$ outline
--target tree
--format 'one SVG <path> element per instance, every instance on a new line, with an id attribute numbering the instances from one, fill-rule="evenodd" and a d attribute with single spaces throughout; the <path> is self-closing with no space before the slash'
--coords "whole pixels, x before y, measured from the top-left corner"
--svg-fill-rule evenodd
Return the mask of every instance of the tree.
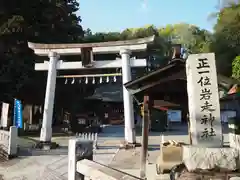
<path id="1" fill-rule="evenodd" d="M 200 28 L 193 25 L 182 23 L 180 24 L 168 25 L 165 27 L 161 28 L 160 27 L 158 31 L 160 36 L 163 36 L 166 40 L 170 41 L 175 44 L 181 44 L 192 53 L 196 53 L 209 52 L 209 48 L 211 40 L 212 34 L 206 30 Z"/>
<path id="2" fill-rule="evenodd" d="M 120 33 L 116 32 L 104 33 L 98 33 L 86 35 L 85 40 L 87 42 L 101 42 L 108 41 L 127 40 L 148 37 L 154 35 L 159 37 L 162 38 L 162 44 L 163 46 L 167 44 L 167 42 L 176 43 L 182 44 L 183 45 L 193 53 L 210 52 L 209 48 L 212 40 L 212 34 L 208 31 L 204 29 L 200 29 L 200 28 L 193 25 L 181 23 L 181 24 L 168 25 L 164 27 L 160 28 L 156 28 L 155 26 L 151 25 L 146 26 L 138 28 L 128 28 L 124 30 Z M 90 30 L 86 31 L 90 32 Z"/>
<path id="3" fill-rule="evenodd" d="M 87 37 L 92 36 L 92 32 L 91 29 L 87 28 L 84 32 L 84 36 Z"/>
<path id="4" fill-rule="evenodd" d="M 239 80 L 240 78 L 240 56 L 238 56 L 233 60 L 232 67 L 232 77 L 234 77 L 234 78 Z"/>
<path id="5" fill-rule="evenodd" d="M 77 42 L 79 42 L 82 38 L 84 33 L 79 23 L 81 19 L 75 15 L 79 5 L 76 0 L 50 0 L 21 1 L 13 0 L 2 0 L 0 3 L 0 55 L 1 59 L 0 68 L 0 83 L 3 83 L 3 80 L 10 82 L 4 85 L 5 88 L 1 88 L 1 94 L 7 94 L 12 97 L 16 97 L 19 93 L 20 89 L 24 87 L 26 84 L 33 83 L 36 85 L 37 80 L 33 78 L 37 75 L 34 71 L 34 62 L 37 57 L 28 49 L 27 42 L 29 41 L 43 43 Z M 21 21 L 14 21 L 11 23 L 5 23 L 11 20 L 15 16 L 21 17 Z"/>
<path id="6" fill-rule="evenodd" d="M 156 67 L 162 66 L 168 62 L 169 54 L 170 49 L 171 51 L 171 43 L 177 44 L 181 44 L 191 52 L 196 53 L 209 52 L 209 47 L 212 40 L 212 34 L 208 31 L 197 27 L 192 25 L 181 23 L 183 24 L 167 25 L 166 27 L 157 29 L 154 25 L 150 25 L 138 28 L 128 28 L 120 33 L 116 32 L 106 33 L 98 33 L 92 34 L 90 33 L 84 38 L 85 42 L 101 42 L 108 41 L 127 40 L 148 37 L 154 35 L 158 37 L 158 43 L 159 47 L 154 53 L 151 62 L 152 65 Z"/>
<path id="7" fill-rule="evenodd" d="M 217 15 L 217 22 L 214 28 L 214 40 L 211 46 L 211 50 L 215 52 L 216 53 L 217 65 L 219 72 L 225 75 L 230 76 L 231 76 L 232 70 L 231 72 L 232 62 L 235 57 L 239 55 L 240 49 L 239 43 L 240 41 L 240 5 L 238 4 L 234 4 L 228 6 L 221 9 Z"/>

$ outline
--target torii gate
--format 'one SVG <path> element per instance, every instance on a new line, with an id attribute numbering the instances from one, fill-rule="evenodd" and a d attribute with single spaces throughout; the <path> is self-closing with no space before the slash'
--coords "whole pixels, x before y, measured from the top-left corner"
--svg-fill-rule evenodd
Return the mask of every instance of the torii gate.
<path id="1" fill-rule="evenodd" d="M 49 57 L 49 61 L 45 61 L 42 63 L 35 63 L 35 71 L 48 71 L 45 99 L 44 107 L 43 120 L 41 129 L 40 142 L 45 143 L 51 142 L 52 132 L 52 122 L 54 102 L 56 80 L 57 76 L 57 70 L 69 70 L 84 69 L 88 68 L 91 69 L 118 68 L 122 68 L 122 83 L 124 84 L 131 81 L 131 67 L 143 67 L 147 66 L 147 59 L 134 59 L 130 58 L 131 52 L 142 52 L 147 50 L 149 44 L 153 43 L 155 39 L 155 35 L 150 37 L 132 40 L 95 43 L 73 44 L 41 44 L 28 42 L 28 46 L 34 51 L 36 55 Z M 133 98 L 123 85 L 124 120 L 125 122 L 125 141 L 128 143 L 136 143 L 134 119 L 133 104 Z M 93 54 L 118 54 L 119 52 L 121 56 L 121 59 L 98 61 L 94 61 Z M 65 62 L 59 59 L 61 55 L 81 55 L 82 61 L 70 62 Z"/>

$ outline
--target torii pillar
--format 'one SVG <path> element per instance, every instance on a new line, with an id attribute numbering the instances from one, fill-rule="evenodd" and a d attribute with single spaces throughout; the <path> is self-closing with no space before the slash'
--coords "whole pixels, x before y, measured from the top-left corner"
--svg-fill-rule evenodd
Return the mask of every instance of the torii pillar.
<path id="1" fill-rule="evenodd" d="M 49 56 L 49 63 L 48 72 L 46 89 L 44 107 L 43 118 L 40 137 L 40 142 L 45 144 L 46 143 L 51 143 L 52 131 L 52 125 L 53 111 L 54 105 L 55 91 L 56 83 L 57 67 L 57 63 L 59 59 L 60 56 L 56 53 L 54 52 L 50 52 L 48 56 Z"/>
<path id="2" fill-rule="evenodd" d="M 134 120 L 134 114 L 133 109 L 134 111 L 133 102 L 133 98 L 129 92 L 125 87 L 124 84 L 130 81 L 131 81 L 131 70 L 130 57 L 131 51 L 127 49 L 122 49 L 120 52 L 121 57 L 122 61 L 122 75 L 123 91 L 123 95 L 124 113 L 124 118 L 125 130 L 124 128 L 125 136 L 125 140 L 127 143 L 134 144 L 136 143 L 135 127 Z"/>
<path id="3" fill-rule="evenodd" d="M 55 90 L 56 84 L 57 64 L 60 56 L 56 53 L 54 52 L 50 52 L 49 55 L 49 62 L 48 73 L 46 90 L 44 106 L 43 120 L 42 125 L 40 138 L 40 142 L 46 144 L 47 144 L 51 143 L 52 131 L 52 126 L 53 110 L 54 106 Z M 132 144 L 136 143 L 135 126 L 134 124 L 133 99 L 131 95 L 127 90 L 123 84 L 123 97 L 124 109 L 125 135 L 125 141 L 128 143 Z M 122 83 L 124 84 L 130 81 L 131 81 L 131 70 L 130 57 L 131 51 L 126 49 L 124 49 L 120 51 L 120 52 L 122 59 Z"/>

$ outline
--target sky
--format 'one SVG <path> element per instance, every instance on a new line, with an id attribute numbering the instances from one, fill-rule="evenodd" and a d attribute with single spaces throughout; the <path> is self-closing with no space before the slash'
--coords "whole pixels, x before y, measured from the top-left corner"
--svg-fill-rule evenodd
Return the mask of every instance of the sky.
<path id="1" fill-rule="evenodd" d="M 161 27 L 170 24 L 181 23 L 183 22 L 196 25 L 200 27 L 211 31 L 214 24 L 214 20 L 208 17 L 210 14 L 216 12 L 218 8 L 219 0 L 79 0 L 80 8 L 76 15 L 81 16 L 82 20 L 81 24 L 84 29 L 90 28 L 94 32 L 106 32 L 121 31 L 127 28 L 135 28 L 153 24 L 157 27 Z"/>

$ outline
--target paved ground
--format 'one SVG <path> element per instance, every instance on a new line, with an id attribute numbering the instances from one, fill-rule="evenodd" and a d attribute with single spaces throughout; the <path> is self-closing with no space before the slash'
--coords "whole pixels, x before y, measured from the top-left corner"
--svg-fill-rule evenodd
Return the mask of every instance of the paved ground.
<path id="1" fill-rule="evenodd" d="M 52 140 L 60 144 L 61 147 L 59 149 L 53 150 L 46 152 L 47 151 L 34 150 L 31 148 L 37 138 L 19 138 L 20 150 L 20 154 L 19 158 L 6 162 L 0 164 L 0 174 L 4 175 L 4 180 L 34 180 L 47 179 L 51 180 L 60 179 L 67 179 L 68 155 L 68 140 L 73 137 L 54 137 Z M 99 137 L 99 144 L 100 148 L 94 152 L 94 160 L 100 163 L 106 164 L 110 164 L 118 149 L 118 145 L 117 147 L 116 144 L 120 145 L 120 140 L 113 141 L 112 138 L 104 137 Z"/>
<path id="2" fill-rule="evenodd" d="M 139 177 L 140 173 L 139 169 L 140 167 L 140 152 L 141 148 L 137 148 L 134 150 L 119 150 L 117 154 L 115 156 L 110 165 L 110 166 L 120 170 L 134 175 Z M 158 156 L 159 156 L 160 144 L 162 140 L 161 133 L 157 133 L 151 132 L 149 138 L 148 154 L 149 154 L 148 158 L 147 171 L 147 178 L 150 180 L 167 179 L 165 180 L 169 179 L 169 174 L 165 174 L 160 176 L 156 175 L 156 164 L 155 166 Z M 189 138 L 187 134 L 187 126 L 185 125 L 174 125 L 172 131 L 166 132 L 163 133 L 164 137 L 164 141 L 170 140 L 174 140 L 178 142 L 190 143 L 189 142 Z M 224 141 L 226 145 L 228 142 L 227 128 L 225 126 L 224 129 Z M 140 142 L 141 140 L 141 136 L 137 136 L 137 141 Z"/>
<path id="3" fill-rule="evenodd" d="M 53 150 L 49 152 L 45 152 L 34 150 L 30 148 L 34 142 L 34 138 L 20 138 L 19 143 L 21 146 L 21 155 L 19 158 L 0 164 L 0 172 L 4 177 L 5 180 L 22 180 L 53 179 L 67 179 L 67 155 L 68 141 L 70 137 L 54 137 L 53 140 L 61 145 L 61 148 L 57 150 Z M 104 128 L 104 132 L 99 135 L 99 142 L 100 148 L 94 153 L 94 160 L 103 164 L 105 164 L 139 177 L 139 169 L 140 149 L 126 151 L 117 149 L 124 138 L 124 131 L 123 126 L 109 126 Z M 160 176 L 162 177 L 156 176 L 155 163 L 159 153 L 159 145 L 161 141 L 161 133 L 150 133 L 149 142 L 149 155 L 147 169 L 147 175 L 149 180 L 160 179 L 169 179 L 168 175 Z M 188 143 L 187 128 L 186 126 L 176 126 L 174 131 L 164 133 L 165 140 L 173 139 L 171 140 L 182 141 Z M 136 141 L 140 142 L 140 136 L 138 136 Z M 228 141 L 227 135 L 225 135 L 225 141 Z"/>

